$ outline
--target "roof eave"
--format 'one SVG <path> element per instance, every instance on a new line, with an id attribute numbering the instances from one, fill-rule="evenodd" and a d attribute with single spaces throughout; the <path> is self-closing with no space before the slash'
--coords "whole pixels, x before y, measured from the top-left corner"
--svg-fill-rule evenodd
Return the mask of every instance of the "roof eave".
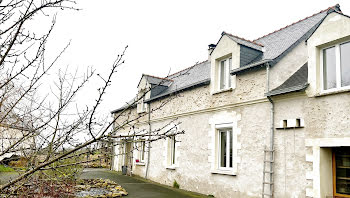
<path id="1" fill-rule="evenodd" d="M 301 92 L 306 90 L 306 89 L 309 85 L 309 83 L 304 83 L 306 84 L 303 84 L 287 88 L 278 90 L 273 90 L 264 94 L 264 95 L 268 97 L 275 96 L 279 95 L 286 94 L 294 92 Z"/>
<path id="2" fill-rule="evenodd" d="M 315 32 L 325 19 L 328 15 L 334 12 L 340 15 L 350 18 L 350 16 L 344 14 L 332 9 L 332 11 L 331 9 L 328 13 L 327 11 L 327 15 L 317 24 L 317 26 L 310 34 L 305 40 L 306 44 L 307 42 L 312 36 Z"/>
<path id="3" fill-rule="evenodd" d="M 131 105 L 127 105 L 129 106 L 119 108 L 114 110 L 109 113 L 114 114 L 126 109 L 130 109 L 135 107 L 136 105 L 137 104 L 133 104 Z"/>
<path id="4" fill-rule="evenodd" d="M 168 96 L 172 94 L 187 90 L 191 88 L 193 88 L 204 85 L 208 85 L 210 83 L 210 79 L 207 79 L 203 80 L 197 83 L 192 84 L 177 90 L 175 90 L 171 92 L 162 94 L 152 98 L 148 99 L 143 102 L 148 103 L 149 103 L 158 99 L 160 99 Z"/>
<path id="5" fill-rule="evenodd" d="M 258 69 L 263 67 L 267 64 L 265 63 L 271 63 L 274 61 L 270 59 L 268 59 L 263 61 L 262 61 L 251 64 L 235 69 L 231 70 L 230 74 L 233 75 L 241 74 L 245 72 L 250 71 L 254 69 Z"/>

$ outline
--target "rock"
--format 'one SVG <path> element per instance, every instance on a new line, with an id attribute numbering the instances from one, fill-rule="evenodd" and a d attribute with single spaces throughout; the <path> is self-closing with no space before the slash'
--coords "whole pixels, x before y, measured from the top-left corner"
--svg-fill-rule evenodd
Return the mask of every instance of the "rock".
<path id="1" fill-rule="evenodd" d="M 114 193 L 113 192 L 112 197 L 121 197 L 123 195 L 120 193 Z"/>
<path id="2" fill-rule="evenodd" d="M 107 197 L 111 198 L 116 197 L 120 197 L 128 195 L 128 194 L 125 189 L 116 183 L 110 180 L 96 179 L 89 179 L 87 180 L 83 180 L 76 183 L 79 184 L 75 186 L 75 188 L 78 192 L 76 194 L 77 197 L 92 198 L 103 198 Z"/>

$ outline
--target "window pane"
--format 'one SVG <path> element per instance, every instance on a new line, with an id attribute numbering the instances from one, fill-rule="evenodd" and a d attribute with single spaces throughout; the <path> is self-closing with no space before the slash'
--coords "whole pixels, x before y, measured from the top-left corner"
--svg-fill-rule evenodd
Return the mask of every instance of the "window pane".
<path id="1" fill-rule="evenodd" d="M 350 195 L 350 147 L 341 147 L 336 149 L 335 153 L 336 167 L 336 191 L 337 193 Z"/>
<path id="2" fill-rule="evenodd" d="M 341 66 L 341 87 L 350 85 L 350 43 L 346 43 L 341 45 L 340 46 Z"/>
<path id="3" fill-rule="evenodd" d="M 231 167 L 232 169 L 233 165 L 232 167 L 232 162 L 233 156 L 232 158 L 233 154 L 232 139 L 233 135 L 232 137 L 232 131 L 228 131 L 229 135 L 230 143 L 230 147 L 229 152 L 230 150 L 229 160 L 230 164 L 229 162 L 229 167 Z"/>
<path id="4" fill-rule="evenodd" d="M 220 64 L 220 89 L 224 89 L 226 87 L 225 82 L 226 84 L 226 77 L 225 72 L 226 68 L 225 67 L 225 62 L 227 61 L 221 61 Z"/>
<path id="5" fill-rule="evenodd" d="M 336 64 L 335 51 L 335 47 L 331 47 L 333 48 L 330 48 L 323 50 L 323 80 L 324 90 L 325 90 L 337 87 L 336 86 Z"/>
<path id="6" fill-rule="evenodd" d="M 144 161 L 145 145 L 145 141 L 142 141 L 141 144 L 141 160 Z"/>
<path id="7" fill-rule="evenodd" d="M 228 68 L 229 66 L 228 79 L 228 87 L 231 87 L 231 79 L 230 72 L 232 68 L 232 58 L 229 58 L 229 64 Z"/>
<path id="8" fill-rule="evenodd" d="M 172 138 L 172 164 L 175 164 L 175 146 L 176 142 L 175 137 L 174 135 Z"/>
<path id="9" fill-rule="evenodd" d="M 226 131 L 220 131 L 220 167 L 226 167 Z"/>

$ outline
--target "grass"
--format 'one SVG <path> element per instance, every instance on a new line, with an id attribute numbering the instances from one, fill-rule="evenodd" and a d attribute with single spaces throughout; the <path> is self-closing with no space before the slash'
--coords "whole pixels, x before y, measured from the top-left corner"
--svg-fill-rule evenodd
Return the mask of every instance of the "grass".
<path id="1" fill-rule="evenodd" d="M 174 180 L 173 185 L 173 187 L 179 189 L 180 187 L 180 185 L 176 182 L 178 181 Z"/>
<path id="2" fill-rule="evenodd" d="M 0 172 L 14 172 L 14 169 L 10 168 L 12 167 L 7 167 L 3 165 L 0 165 Z"/>

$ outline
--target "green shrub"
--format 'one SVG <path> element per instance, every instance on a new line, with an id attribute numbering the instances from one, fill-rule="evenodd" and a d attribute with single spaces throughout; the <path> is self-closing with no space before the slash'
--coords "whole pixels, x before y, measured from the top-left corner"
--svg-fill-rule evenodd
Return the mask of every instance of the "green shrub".
<path id="1" fill-rule="evenodd" d="M 180 185 L 176 182 L 178 181 L 174 180 L 173 185 L 173 187 L 179 189 L 180 187 Z"/>
<path id="2" fill-rule="evenodd" d="M 0 165 L 0 172 L 12 172 L 15 170 L 10 167 L 4 166 L 5 165 Z"/>

